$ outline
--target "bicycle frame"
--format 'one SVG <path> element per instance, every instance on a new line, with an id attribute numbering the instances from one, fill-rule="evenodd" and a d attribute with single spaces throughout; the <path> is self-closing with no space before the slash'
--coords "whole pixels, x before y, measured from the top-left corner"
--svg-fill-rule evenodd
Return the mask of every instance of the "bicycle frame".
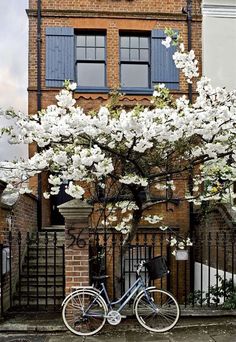
<path id="1" fill-rule="evenodd" d="M 115 301 L 110 301 L 106 288 L 104 284 L 105 283 L 101 283 L 101 290 L 97 292 L 97 298 L 102 295 L 103 294 L 105 295 L 106 303 L 107 304 L 109 309 L 112 309 L 114 305 L 122 303 L 116 311 L 119 312 L 124 308 L 133 296 L 137 293 L 139 289 L 142 289 L 145 293 L 146 291 L 146 287 L 144 282 L 141 276 L 139 276 L 137 280 L 134 283 L 123 295 L 119 300 Z M 93 305 L 94 301 L 89 305 L 89 306 L 86 311 L 88 312 L 92 305 Z M 84 313 L 87 315 L 88 315 L 86 312 Z M 94 299 L 95 301 L 96 299 L 96 298 Z"/>

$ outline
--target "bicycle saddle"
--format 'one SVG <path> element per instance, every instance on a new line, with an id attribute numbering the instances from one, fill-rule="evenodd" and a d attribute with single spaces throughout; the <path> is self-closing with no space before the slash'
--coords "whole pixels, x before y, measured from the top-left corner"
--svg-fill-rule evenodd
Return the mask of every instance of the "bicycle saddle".
<path id="1" fill-rule="evenodd" d="M 95 280 L 104 280 L 110 277 L 107 275 L 103 275 L 101 276 L 93 276 L 92 279 Z"/>

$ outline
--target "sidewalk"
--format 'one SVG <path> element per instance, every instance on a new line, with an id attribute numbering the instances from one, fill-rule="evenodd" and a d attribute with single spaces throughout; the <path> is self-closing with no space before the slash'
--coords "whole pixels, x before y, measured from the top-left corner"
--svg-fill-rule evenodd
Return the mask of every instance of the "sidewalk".
<path id="1" fill-rule="evenodd" d="M 61 319 L 61 315 L 53 313 L 34 314 L 19 314 L 5 321 L 0 323 L 0 342 L 20 341 L 29 342 L 101 342 L 126 342 L 178 342 L 236 342 L 236 317 L 225 317 L 181 318 L 178 324 L 173 330 L 168 333 L 162 334 L 153 334 L 148 332 L 139 325 L 135 319 L 127 319 L 122 321 L 120 325 L 114 327 L 107 324 L 98 335 L 84 339 L 80 337 L 73 335 L 66 330 Z"/>

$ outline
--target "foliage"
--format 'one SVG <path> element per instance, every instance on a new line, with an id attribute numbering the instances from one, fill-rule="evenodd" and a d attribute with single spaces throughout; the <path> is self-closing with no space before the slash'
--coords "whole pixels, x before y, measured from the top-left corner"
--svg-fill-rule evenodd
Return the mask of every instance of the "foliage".
<path id="1" fill-rule="evenodd" d="M 216 304 L 220 304 L 220 300 L 224 300 L 223 304 L 221 306 L 222 308 L 227 309 L 235 309 L 236 307 L 236 290 L 233 284 L 233 280 L 231 279 L 225 279 L 219 275 L 218 274 L 218 279 L 219 283 L 217 287 L 216 285 L 210 287 L 210 292 L 208 296 L 207 294 L 207 299 L 209 295 L 210 296 L 210 300 Z"/>
<path id="2" fill-rule="evenodd" d="M 207 292 L 202 292 L 199 290 L 194 291 L 194 293 L 191 293 L 188 298 L 188 302 L 191 304 L 198 305 L 206 305 L 210 303 L 217 305 L 221 308 L 224 309 L 236 309 L 236 289 L 233 283 L 233 279 L 225 279 L 219 275 L 218 276 L 218 285 L 210 286 L 210 291 L 206 293 Z"/>

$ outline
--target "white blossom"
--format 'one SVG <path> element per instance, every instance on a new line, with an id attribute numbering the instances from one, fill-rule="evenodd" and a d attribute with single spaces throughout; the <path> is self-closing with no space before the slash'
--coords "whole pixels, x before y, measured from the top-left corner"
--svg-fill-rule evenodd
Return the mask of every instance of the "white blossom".
<path id="1" fill-rule="evenodd" d="M 111 225 L 114 221 L 118 230 L 127 233 L 133 229 L 131 222 L 135 212 L 141 212 L 140 217 L 155 225 L 162 219 L 157 215 L 145 215 L 149 205 L 153 205 L 156 189 L 175 199 L 183 197 L 182 193 L 186 193 L 185 199 L 198 205 L 206 201 L 226 201 L 234 196 L 229 189 L 236 180 L 236 90 L 228 91 L 224 88 L 218 87 L 214 88 L 207 77 L 200 77 L 197 83 L 196 98 L 191 105 L 185 96 L 171 98 L 164 84 L 159 84 L 155 88 L 150 106 L 136 106 L 131 109 L 115 109 L 109 106 L 101 106 L 98 111 L 87 113 L 82 108 L 77 106 L 72 91 L 76 89 L 76 84 L 66 81 L 65 88 L 56 96 L 57 104 L 49 106 L 39 113 L 29 116 L 23 113 L 10 110 L 0 114 L 13 119 L 17 125 L 1 128 L 0 136 L 7 136 L 10 143 L 36 144 L 40 147 L 29 159 L 10 162 L 0 162 L 0 178 L 9 183 L 5 193 L 17 200 L 19 193 L 28 192 L 28 186 L 23 188 L 22 183 L 42 172 L 48 172 L 48 191 L 43 194 L 45 198 L 59 193 L 62 183 L 69 182 L 66 192 L 73 197 L 81 199 L 85 193 L 85 187 L 88 187 L 92 196 L 97 185 L 104 190 L 105 203 L 99 204 L 106 211 L 111 200 L 115 217 L 107 218 Z M 183 43 L 170 31 L 171 37 L 167 37 L 162 44 L 167 47 L 175 43 L 177 50 L 173 57 L 175 64 L 184 74 L 187 81 L 192 82 L 193 78 L 198 77 L 198 66 L 194 51 L 186 52 Z M 178 177 L 181 173 L 181 169 L 193 172 L 193 194 L 186 188 L 179 195 Z M 177 241 L 173 238 L 170 245 L 178 247 Z M 191 246 L 191 240 L 181 241 L 187 246 Z M 159 229 L 166 230 L 169 227 L 163 225 Z"/>
<path id="2" fill-rule="evenodd" d="M 126 234 L 130 231 L 131 227 L 129 224 L 128 226 L 126 222 L 122 222 L 120 223 L 114 227 L 115 229 L 123 234 Z"/>
<path id="3" fill-rule="evenodd" d="M 56 98 L 58 102 L 58 106 L 64 108 L 69 108 L 73 106 L 76 102 L 73 98 L 71 93 L 67 90 L 64 89 L 60 91 L 59 95 L 56 95 Z"/>
<path id="4" fill-rule="evenodd" d="M 67 188 L 65 190 L 66 193 L 73 197 L 77 199 L 81 199 L 83 196 L 85 192 L 85 191 L 80 185 L 76 185 L 72 183 L 74 182 L 69 182 L 69 184 Z"/>
<path id="5" fill-rule="evenodd" d="M 154 98 L 155 97 L 158 97 L 162 94 L 158 91 L 156 89 L 153 93 Z"/>
<path id="6" fill-rule="evenodd" d="M 167 230 L 169 227 L 165 225 L 166 226 L 159 226 L 159 230 L 160 229 L 163 231 Z"/>
<path id="7" fill-rule="evenodd" d="M 177 243 L 177 239 L 175 237 L 171 237 L 170 244 L 171 247 L 175 246 Z"/>
<path id="8" fill-rule="evenodd" d="M 195 58 L 195 54 L 193 50 L 192 49 L 189 53 L 179 52 L 181 51 L 176 51 L 173 56 L 173 59 L 177 68 L 182 69 L 183 72 L 187 79 L 188 84 L 189 83 L 192 83 L 192 79 L 193 77 L 197 77 L 199 76 L 198 69 L 198 65 L 197 67 L 198 62 Z"/>
<path id="9" fill-rule="evenodd" d="M 27 187 L 23 187 L 19 189 L 19 194 L 22 194 L 20 195 L 24 194 L 28 194 L 32 193 L 32 189 L 30 189 Z"/>
<path id="10" fill-rule="evenodd" d="M 44 192 L 43 195 L 45 199 L 49 199 L 50 197 L 50 193 L 48 192 Z"/>
<path id="11" fill-rule="evenodd" d="M 70 83 L 69 88 L 71 91 L 75 90 L 77 88 L 77 84 L 75 82 L 71 82 L 73 83 Z"/>
<path id="12" fill-rule="evenodd" d="M 162 41 L 162 45 L 163 45 L 167 48 L 169 48 L 171 44 L 172 38 L 168 36 L 167 36 L 165 40 Z"/>
<path id="13" fill-rule="evenodd" d="M 127 176 L 123 176 L 120 180 L 119 179 L 120 183 L 127 184 L 134 184 L 144 186 L 144 187 L 148 185 L 148 183 L 146 179 L 138 176 L 136 175 L 125 175 Z"/>
<path id="14" fill-rule="evenodd" d="M 148 215 L 144 217 L 144 220 L 150 223 L 150 224 L 154 224 L 159 223 L 162 219 L 163 221 L 163 217 L 156 215 Z"/>

